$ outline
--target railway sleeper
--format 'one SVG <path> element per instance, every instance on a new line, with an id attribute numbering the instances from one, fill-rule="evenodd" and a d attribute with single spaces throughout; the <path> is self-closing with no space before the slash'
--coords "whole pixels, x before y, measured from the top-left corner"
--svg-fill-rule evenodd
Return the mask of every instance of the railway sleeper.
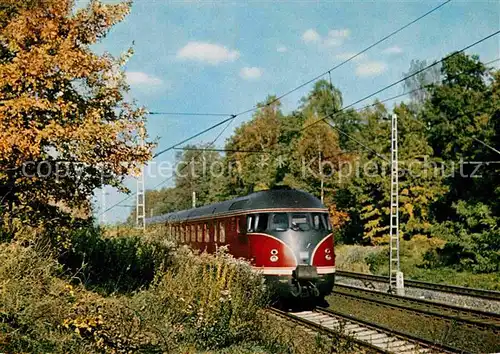
<path id="1" fill-rule="evenodd" d="M 360 340 L 365 341 L 371 342 L 378 339 L 385 337 L 386 335 L 382 333 L 378 332 L 374 330 L 371 330 L 366 332 L 357 334 L 356 338 Z"/>

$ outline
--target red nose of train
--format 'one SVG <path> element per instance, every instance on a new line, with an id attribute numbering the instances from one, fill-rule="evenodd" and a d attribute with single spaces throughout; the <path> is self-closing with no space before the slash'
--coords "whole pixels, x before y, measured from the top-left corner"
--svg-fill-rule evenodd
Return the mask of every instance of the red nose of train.
<path id="1" fill-rule="evenodd" d="M 293 270 L 297 265 L 297 260 L 289 246 L 279 239 L 269 235 L 261 234 L 252 234 L 251 238 L 251 245 L 253 265 L 256 267 L 288 268 Z"/>
<path id="2" fill-rule="evenodd" d="M 313 260 L 312 265 L 318 267 L 326 267 L 330 266 L 330 267 L 335 265 L 334 247 L 333 240 L 333 235 L 330 234 L 321 241 L 316 248 L 313 253 L 312 258 Z"/>

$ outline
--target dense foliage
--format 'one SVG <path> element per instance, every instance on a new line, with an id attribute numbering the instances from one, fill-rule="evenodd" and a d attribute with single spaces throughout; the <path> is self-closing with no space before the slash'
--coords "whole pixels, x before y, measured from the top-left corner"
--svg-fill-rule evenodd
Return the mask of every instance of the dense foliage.
<path id="1" fill-rule="evenodd" d="M 96 55 L 90 47 L 101 40 L 115 24 L 123 20 L 130 10 L 130 2 L 108 5 L 93 1 L 85 8 L 74 12 L 72 0 L 0 0 L 0 214 L 11 223 L 3 229 L 13 234 L 17 220 L 34 225 L 57 217 L 59 224 L 67 220 L 60 214 L 78 211 L 77 216 L 89 216 L 90 201 L 95 189 L 105 185 L 112 185 L 123 189 L 121 182 L 129 174 L 137 172 L 141 164 L 149 159 L 151 144 L 140 146 L 137 136 L 144 124 L 144 110 L 126 102 L 124 95 L 128 88 L 122 68 L 131 52 L 125 53 L 121 58 L 113 58 L 110 54 Z"/>
<path id="2" fill-rule="evenodd" d="M 493 149 L 500 150 L 500 72 L 488 68 L 475 56 L 458 53 L 428 71 L 405 81 L 405 89 L 412 92 L 409 100 L 390 106 L 376 101 L 370 108 L 359 111 L 342 109 L 342 93 L 325 80 L 317 82 L 311 92 L 301 100 L 299 108 L 289 114 L 284 114 L 274 96 L 269 96 L 250 120 L 242 124 L 227 141 L 225 155 L 213 151 L 194 154 L 192 149 L 178 156 L 178 161 L 195 166 L 196 177 L 177 178 L 175 187 L 147 192 L 146 207 L 156 214 L 189 207 L 191 192 L 197 192 L 199 205 L 282 185 L 303 189 L 319 197 L 323 194 L 325 203 L 330 207 L 333 222 L 338 228 L 338 239 L 346 243 L 370 245 L 385 244 L 388 240 L 390 185 L 390 114 L 397 113 L 399 130 L 400 186 L 400 213 L 402 237 L 407 240 L 417 236 L 442 238 L 447 243 L 426 254 L 426 266 L 448 266 L 480 272 L 498 272 L 500 264 L 500 204 L 499 155 Z M 224 173 L 216 178 L 202 171 L 201 160 L 222 162 Z M 425 66 L 426 62 L 412 61 L 409 74 Z M 324 117 L 328 117 L 325 121 L 317 122 Z"/>

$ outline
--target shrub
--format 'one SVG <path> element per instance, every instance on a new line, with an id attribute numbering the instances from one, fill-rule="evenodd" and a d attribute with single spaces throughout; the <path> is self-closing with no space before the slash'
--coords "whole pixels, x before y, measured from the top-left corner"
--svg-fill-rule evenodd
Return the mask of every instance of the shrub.
<path id="1" fill-rule="evenodd" d="M 83 284 L 107 293 L 117 292 L 124 293 L 134 291 L 151 283 L 157 273 L 160 273 L 169 266 L 173 244 L 162 242 L 156 240 L 146 241 L 137 235 L 132 235 L 117 237 L 103 237 L 101 229 L 93 227 L 75 229 L 69 236 L 68 248 L 60 254 L 59 261 L 65 268 L 67 272 L 73 276 L 74 280 L 80 280 Z"/>
<path id="2" fill-rule="evenodd" d="M 244 262 L 236 260 L 221 249 L 214 255 L 207 254 L 195 255 L 186 248 L 180 248 L 177 253 L 172 267 L 161 276 L 156 279 L 155 285 L 138 297 L 145 303 L 142 307 L 157 310 L 159 305 L 163 311 L 147 314 L 156 320 L 169 321 L 177 330 L 178 340 L 190 343 L 201 349 L 220 348 L 246 340 L 257 339 L 258 333 L 257 312 L 267 304 L 267 295 L 262 281 L 262 277 L 252 272 L 250 267 Z M 159 304 L 154 307 L 147 304 Z"/>

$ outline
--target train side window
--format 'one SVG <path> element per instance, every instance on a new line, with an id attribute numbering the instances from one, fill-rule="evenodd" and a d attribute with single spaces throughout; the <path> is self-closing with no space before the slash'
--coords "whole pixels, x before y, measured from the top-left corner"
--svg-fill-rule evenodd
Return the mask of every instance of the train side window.
<path id="1" fill-rule="evenodd" d="M 209 242 L 210 242 L 209 228 L 207 223 L 204 223 L 203 231 L 204 235 L 204 241 L 208 243 Z"/>
<path id="2" fill-rule="evenodd" d="M 191 231 L 191 242 L 196 242 L 196 234 L 195 225 L 191 225 L 190 227 Z"/>
<path id="3" fill-rule="evenodd" d="M 180 242 L 183 243 L 184 243 L 185 239 L 185 230 L 184 225 L 181 225 L 179 226 L 180 230 Z"/>
<path id="4" fill-rule="evenodd" d="M 258 214 L 257 218 L 257 222 L 256 231 L 258 232 L 262 232 L 268 229 L 268 214 Z"/>
<path id="5" fill-rule="evenodd" d="M 219 223 L 218 221 L 214 221 L 214 242 L 216 243 L 218 242 L 219 228 Z"/>
<path id="6" fill-rule="evenodd" d="M 233 217 L 231 220 L 231 232 L 235 232 L 239 233 L 239 228 L 238 221 L 237 217 Z"/>
<path id="7" fill-rule="evenodd" d="M 255 216 L 253 215 L 248 215 L 246 216 L 247 226 L 247 232 L 254 232 L 254 228 Z"/>
<path id="8" fill-rule="evenodd" d="M 215 231 L 214 230 L 215 226 L 215 222 L 213 221 L 209 221 L 208 224 L 209 242 L 212 242 L 214 239 L 214 235 Z"/>
<path id="9" fill-rule="evenodd" d="M 199 242 L 203 242 L 203 239 L 202 228 L 201 224 L 198 224 L 197 227 L 197 241 Z"/>
<path id="10" fill-rule="evenodd" d="M 221 243 L 225 243 L 225 224 L 222 220 L 219 224 L 220 229 L 219 232 L 219 238 Z"/>
<path id="11" fill-rule="evenodd" d="M 271 228 L 271 230 L 276 231 L 284 231 L 288 230 L 289 226 L 288 214 L 286 213 L 276 213 L 272 215 Z"/>
<path id="12" fill-rule="evenodd" d="M 237 229 L 238 234 L 245 235 L 247 232 L 247 226 L 246 221 L 247 223 L 247 218 L 244 216 L 239 216 L 238 218 L 238 222 L 237 226 L 238 230 Z"/>

